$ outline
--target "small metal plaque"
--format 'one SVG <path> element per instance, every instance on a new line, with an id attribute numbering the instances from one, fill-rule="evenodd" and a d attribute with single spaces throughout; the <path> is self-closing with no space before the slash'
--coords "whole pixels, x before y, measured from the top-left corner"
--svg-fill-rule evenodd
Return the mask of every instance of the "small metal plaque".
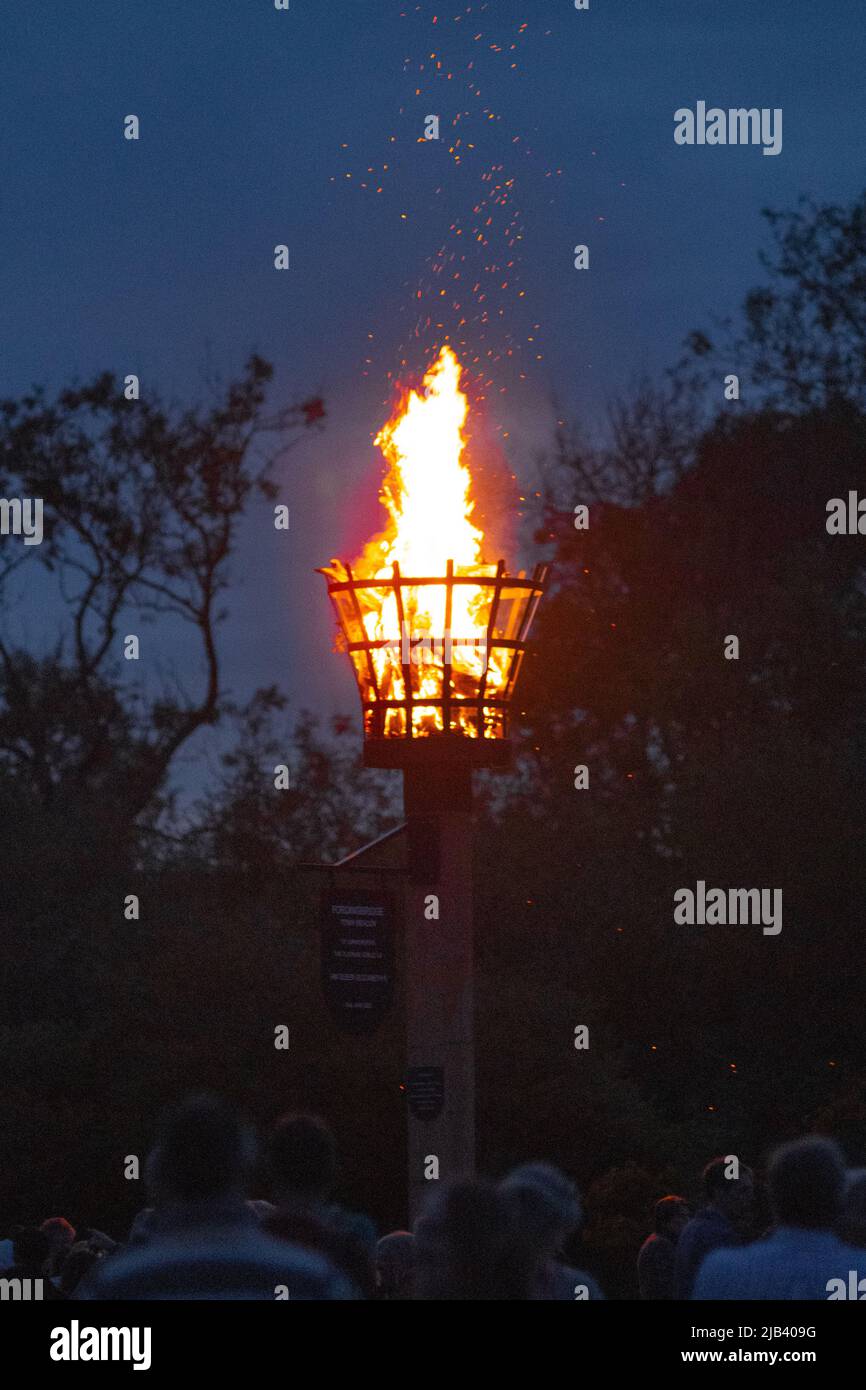
<path id="1" fill-rule="evenodd" d="M 408 1069 L 407 1088 L 409 1108 L 414 1117 L 421 1120 L 434 1120 L 441 1114 L 444 1104 L 445 1091 L 444 1070 L 439 1066 L 423 1066 Z"/>

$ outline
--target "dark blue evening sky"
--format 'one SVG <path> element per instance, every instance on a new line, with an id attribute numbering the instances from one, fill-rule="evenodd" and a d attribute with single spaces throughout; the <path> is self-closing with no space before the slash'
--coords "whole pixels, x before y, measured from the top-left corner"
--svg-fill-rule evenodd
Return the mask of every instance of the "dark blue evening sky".
<path id="1" fill-rule="evenodd" d="M 328 429 L 287 457 L 279 472 L 281 498 L 291 506 L 290 535 L 275 534 L 264 511 L 247 522 L 224 642 L 230 683 L 239 697 L 261 682 L 279 680 L 299 703 L 356 708 L 346 663 L 330 653 L 331 618 L 317 566 L 336 554 L 354 555 L 376 522 L 378 463 L 369 441 L 389 411 L 390 379 L 404 359 L 417 369 L 464 315 L 468 356 L 478 356 L 489 437 L 503 436 L 512 469 L 526 484 L 550 426 L 552 395 L 574 420 L 593 427 L 610 395 L 672 362 L 687 331 L 734 310 L 761 274 L 756 255 L 766 239 L 760 208 L 793 206 L 801 193 L 845 203 L 863 187 L 865 47 L 862 0 L 718 0 L 592 0 L 589 12 L 576 12 L 570 0 L 422 0 L 294 0 L 284 13 L 269 0 L 11 0 L 4 8 L 0 59 L 3 257 L 0 266 L 3 396 L 40 381 L 52 389 L 109 367 L 181 401 L 205 396 L 209 377 L 230 378 L 253 348 L 275 363 L 273 405 L 321 391 L 328 409 Z M 784 108 L 783 151 L 773 159 L 756 148 L 680 148 L 673 141 L 673 110 L 703 99 L 711 105 Z M 464 275 L 441 297 L 431 267 L 439 248 Z M 508 187 L 508 202 L 477 212 L 491 168 Z M 429 113 L 442 118 L 441 141 L 418 143 Z M 590 272 L 574 271 L 572 247 L 590 245 Z M 184 664 L 175 636 L 166 631 L 162 658 Z M 272 268 L 276 243 L 290 246 L 291 270 Z M 141 140 L 123 140 L 123 117 L 140 117 Z M 504 267 L 508 228 L 522 235 Z M 434 322 L 413 339 L 412 327 L 432 310 Z"/>

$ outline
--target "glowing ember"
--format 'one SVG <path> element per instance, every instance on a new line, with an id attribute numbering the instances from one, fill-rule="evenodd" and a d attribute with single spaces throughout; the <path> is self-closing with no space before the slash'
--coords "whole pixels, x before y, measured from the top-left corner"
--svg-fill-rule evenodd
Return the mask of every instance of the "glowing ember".
<path id="1" fill-rule="evenodd" d="M 539 591 L 532 583 L 504 576 L 504 567 L 483 562 L 483 533 L 472 523 L 471 478 L 463 457 L 468 401 L 460 389 L 461 367 L 451 348 L 445 345 L 424 379 L 421 392 L 410 391 L 375 441 L 390 464 L 379 496 L 388 514 L 387 528 L 367 545 L 359 561 L 351 568 L 335 561 L 325 571 L 361 688 L 368 737 L 422 736 L 445 731 L 475 738 L 504 737 L 506 694 L 516 676 L 523 633 Z"/>

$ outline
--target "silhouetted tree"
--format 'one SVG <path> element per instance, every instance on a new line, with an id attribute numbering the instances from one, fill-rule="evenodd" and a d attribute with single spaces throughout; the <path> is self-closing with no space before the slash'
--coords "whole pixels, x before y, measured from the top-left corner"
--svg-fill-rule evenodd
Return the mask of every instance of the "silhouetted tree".
<path id="1" fill-rule="evenodd" d="M 713 331 L 695 331 L 689 341 L 693 363 L 711 364 L 719 382 L 719 367 L 749 376 L 765 403 L 783 411 L 825 406 L 843 397 L 866 408 L 866 196 L 864 192 L 847 207 L 802 198 L 796 211 L 764 211 L 773 236 L 773 250 L 761 258 L 771 282 L 752 290 L 746 299 L 743 331 L 731 334 L 729 321 Z"/>
<path id="2" fill-rule="evenodd" d="M 224 399 L 209 408 L 170 410 L 151 397 L 131 401 L 107 372 L 86 387 L 62 391 L 50 402 L 42 391 L 0 405 L 0 481 L 5 494 L 44 500 L 44 541 L 39 545 L 18 547 L 1 578 L 0 604 L 9 603 L 8 581 L 26 565 L 50 572 L 62 594 L 67 618 L 53 651 L 40 657 L 0 634 L 0 763 L 15 779 L 17 797 L 29 796 L 43 809 L 59 804 L 70 814 L 94 815 L 115 831 L 132 825 L 158 798 L 175 755 L 198 729 L 217 722 L 224 710 L 218 630 L 241 518 L 252 495 L 275 496 L 271 464 L 324 414 L 319 400 L 286 407 L 271 418 L 264 413 L 265 388 L 273 369 L 259 357 L 251 358 L 242 377 L 226 389 Z M 205 670 L 201 690 L 191 699 L 174 683 L 152 699 L 121 679 L 120 623 L 156 617 L 177 620 L 196 635 Z M 270 435 L 276 442 L 270 453 L 262 453 L 262 442 Z"/>

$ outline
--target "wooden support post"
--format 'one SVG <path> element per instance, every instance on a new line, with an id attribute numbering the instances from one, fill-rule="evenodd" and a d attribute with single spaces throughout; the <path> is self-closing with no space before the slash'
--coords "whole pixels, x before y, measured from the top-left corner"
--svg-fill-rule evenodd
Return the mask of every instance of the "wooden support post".
<path id="1" fill-rule="evenodd" d="M 410 1220 L 414 1220 L 438 1173 L 439 1182 L 475 1173 L 475 1128 L 471 770 L 466 766 L 433 766 L 404 768 L 404 797 L 408 834 L 408 882 L 406 899 L 405 954 L 408 1069 L 408 1148 Z"/>

